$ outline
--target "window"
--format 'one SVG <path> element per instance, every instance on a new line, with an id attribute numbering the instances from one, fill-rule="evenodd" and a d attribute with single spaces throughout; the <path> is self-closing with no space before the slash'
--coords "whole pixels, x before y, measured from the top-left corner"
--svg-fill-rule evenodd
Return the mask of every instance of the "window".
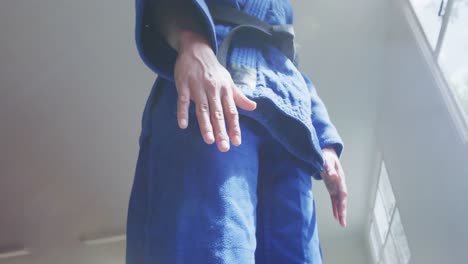
<path id="1" fill-rule="evenodd" d="M 440 31 L 442 23 L 442 18 L 439 14 L 441 9 L 441 0 L 410 0 L 415 12 L 417 17 L 419 20 L 428 41 L 433 49 L 435 49 Z"/>
<path id="2" fill-rule="evenodd" d="M 418 19 L 433 53 L 433 56 L 439 67 L 446 82 L 457 99 L 456 103 L 465 113 L 465 123 L 467 122 L 466 117 L 468 114 L 468 36 L 466 28 L 468 23 L 468 0 L 409 0 Z"/>
<path id="3" fill-rule="evenodd" d="M 412 263 L 409 247 L 401 221 L 400 214 L 396 205 L 396 201 L 384 163 L 382 162 L 377 190 L 369 229 L 369 242 L 374 263 L 383 264 L 407 264 Z"/>
<path id="4" fill-rule="evenodd" d="M 439 64 L 449 85 L 452 87 L 455 93 L 460 99 L 463 108 L 466 113 L 468 113 L 468 31 L 467 27 L 468 23 L 468 0 L 456 0 L 453 4 L 451 15 L 448 20 L 447 28 L 445 34 L 438 58 Z"/>

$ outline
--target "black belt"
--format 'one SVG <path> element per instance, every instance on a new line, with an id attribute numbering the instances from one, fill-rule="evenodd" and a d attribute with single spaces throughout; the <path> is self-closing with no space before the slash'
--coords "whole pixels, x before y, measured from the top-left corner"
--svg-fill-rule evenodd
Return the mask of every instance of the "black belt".
<path id="1" fill-rule="evenodd" d="M 230 33 L 225 37 L 218 50 L 217 58 L 222 65 L 226 67 L 229 49 L 234 36 L 240 32 L 245 31 L 255 31 L 271 39 L 276 47 L 280 50 L 297 66 L 297 56 L 294 43 L 294 30 L 292 24 L 278 25 L 271 25 L 253 16 L 235 8 L 224 5 L 209 5 L 209 9 L 212 16 L 215 21 L 230 24 L 234 26 Z"/>

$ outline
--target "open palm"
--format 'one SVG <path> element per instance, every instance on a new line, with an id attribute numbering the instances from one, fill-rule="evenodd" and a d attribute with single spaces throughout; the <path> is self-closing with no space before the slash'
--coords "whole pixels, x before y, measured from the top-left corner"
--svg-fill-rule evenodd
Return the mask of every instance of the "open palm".
<path id="1" fill-rule="evenodd" d="M 324 170 L 320 173 L 323 179 L 331 198 L 333 214 L 335 219 L 339 222 L 341 226 L 346 227 L 347 203 L 347 189 L 345 177 L 341 164 L 334 149 L 332 148 L 323 148 L 323 157 L 325 161 L 325 166 Z"/>

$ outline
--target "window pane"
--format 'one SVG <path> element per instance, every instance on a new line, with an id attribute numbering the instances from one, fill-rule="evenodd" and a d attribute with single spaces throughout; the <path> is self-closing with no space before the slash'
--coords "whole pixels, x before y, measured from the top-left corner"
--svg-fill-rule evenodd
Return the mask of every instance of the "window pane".
<path id="1" fill-rule="evenodd" d="M 397 249 L 400 262 L 405 264 L 410 262 L 411 255 L 408 243 L 401 220 L 400 215 L 398 209 L 396 209 L 395 212 L 391 227 L 391 233 L 395 243 Z"/>
<path id="2" fill-rule="evenodd" d="M 445 78 L 460 100 L 465 111 L 468 115 L 468 32 L 467 28 L 468 22 L 468 0 L 454 0 L 454 2 L 450 18 L 448 23 L 446 32 L 439 57 L 439 63 Z"/>
<path id="3" fill-rule="evenodd" d="M 397 250 L 396 247 L 395 242 L 392 235 L 389 235 L 384 248 L 383 254 L 384 262 L 387 264 L 405 264 L 407 263 L 400 262 L 398 256 Z"/>
<path id="4" fill-rule="evenodd" d="M 389 219 L 387 216 L 383 203 L 382 197 L 380 191 L 378 189 L 377 193 L 375 205 L 374 210 L 374 218 L 377 225 L 377 228 L 379 232 L 379 234 L 382 239 L 382 241 L 385 241 L 385 238 L 389 228 Z"/>
<path id="5" fill-rule="evenodd" d="M 375 221 L 372 221 L 371 225 L 370 234 L 370 241 L 373 259 L 376 264 L 379 260 L 380 254 L 380 250 L 382 247 L 382 240 L 379 236 L 379 231 L 378 233 L 377 227 Z"/>
<path id="6" fill-rule="evenodd" d="M 438 16 L 440 5 L 442 0 L 410 0 L 410 1 L 417 16 L 423 29 L 426 36 L 432 48 L 435 49 L 440 31 L 441 27 L 442 19 L 443 18 Z"/>
<path id="7" fill-rule="evenodd" d="M 378 189 L 379 188 L 381 192 L 384 206 L 387 214 L 388 219 L 391 219 L 391 216 L 396 203 L 394 194 L 390 183 L 385 165 L 382 161 L 382 165 L 380 174 L 379 185 Z"/>

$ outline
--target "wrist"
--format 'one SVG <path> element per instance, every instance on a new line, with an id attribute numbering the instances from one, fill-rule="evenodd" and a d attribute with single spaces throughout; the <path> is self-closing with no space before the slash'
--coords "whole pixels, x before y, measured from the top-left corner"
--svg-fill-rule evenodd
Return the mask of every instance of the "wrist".
<path id="1" fill-rule="evenodd" d="M 195 46 L 206 46 L 210 48 L 210 44 L 206 37 L 203 35 L 197 32 L 190 30 L 181 30 L 179 34 L 179 37 L 176 45 L 176 49 L 180 52 L 184 50 L 193 48 Z"/>
<path id="2" fill-rule="evenodd" d="M 322 148 L 322 151 L 325 152 L 331 152 L 335 154 L 336 156 L 336 152 L 335 150 L 332 146 L 329 146 Z"/>

